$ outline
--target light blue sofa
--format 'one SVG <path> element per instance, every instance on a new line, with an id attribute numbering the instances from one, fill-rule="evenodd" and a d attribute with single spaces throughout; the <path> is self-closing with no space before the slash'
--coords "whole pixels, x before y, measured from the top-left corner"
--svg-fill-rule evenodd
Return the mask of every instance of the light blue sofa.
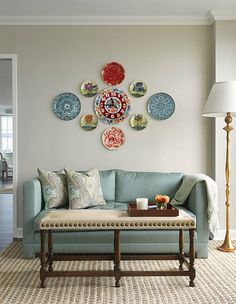
<path id="1" fill-rule="evenodd" d="M 106 205 L 92 208 L 101 209 L 108 209 L 127 210 L 127 203 L 134 202 L 137 197 L 147 197 L 153 201 L 156 193 L 165 194 L 173 198 L 176 192 L 182 183 L 183 173 L 136 172 L 119 170 L 110 170 L 100 171 L 101 182 L 104 198 L 107 203 Z M 49 210 L 44 210 L 44 204 L 42 196 L 41 185 L 38 179 L 35 178 L 24 183 L 23 187 L 24 191 L 23 226 L 23 254 L 24 258 L 34 258 L 36 253 L 38 253 L 40 248 L 39 221 Z M 178 231 L 148 230 L 150 231 L 125 231 L 121 232 L 121 251 L 127 253 L 171 253 L 178 252 Z M 54 252 L 101 253 L 113 252 L 113 231 L 87 231 L 73 232 L 69 232 L 56 232 L 53 234 L 54 242 Z M 195 217 L 197 221 L 197 226 L 195 235 L 196 251 L 197 258 L 207 258 L 208 254 L 208 241 L 207 204 L 206 190 L 204 182 L 198 182 L 193 188 L 185 204 L 179 208 L 184 210 Z M 185 236 L 185 250 L 188 250 L 188 234 L 186 231 Z"/>

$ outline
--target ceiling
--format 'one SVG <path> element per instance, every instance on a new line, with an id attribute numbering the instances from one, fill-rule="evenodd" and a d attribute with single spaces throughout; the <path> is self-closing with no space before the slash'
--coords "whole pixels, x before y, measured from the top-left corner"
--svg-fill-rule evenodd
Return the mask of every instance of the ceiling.
<path id="1" fill-rule="evenodd" d="M 3 22 L 37 21 L 75 21 L 99 21 L 103 21 L 122 20 L 139 20 L 143 21 L 171 20 L 200 20 L 204 21 L 209 19 L 210 11 L 213 13 L 214 17 L 230 19 L 235 19 L 236 13 L 236 0 L 0 0 L 0 21 Z"/>

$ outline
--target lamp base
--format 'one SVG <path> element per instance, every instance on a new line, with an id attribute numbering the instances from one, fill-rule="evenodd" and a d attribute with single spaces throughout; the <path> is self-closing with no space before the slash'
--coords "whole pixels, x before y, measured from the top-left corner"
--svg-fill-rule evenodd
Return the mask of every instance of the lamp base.
<path id="1" fill-rule="evenodd" d="M 226 233 L 225 239 L 223 244 L 220 246 L 216 248 L 219 250 L 225 252 L 236 252 L 236 248 L 233 245 L 229 236 L 229 233 Z"/>
<path id="2" fill-rule="evenodd" d="M 216 248 L 219 250 L 225 252 L 236 252 L 236 248 L 234 247 L 223 246 L 225 245 L 223 243 L 223 245 Z"/>

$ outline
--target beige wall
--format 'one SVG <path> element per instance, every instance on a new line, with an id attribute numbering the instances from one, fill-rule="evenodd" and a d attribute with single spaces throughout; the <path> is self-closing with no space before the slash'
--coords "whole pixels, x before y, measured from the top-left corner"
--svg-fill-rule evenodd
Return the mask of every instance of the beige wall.
<path id="1" fill-rule="evenodd" d="M 211 121 L 201 117 L 201 111 L 212 84 L 212 26 L 16 26 L 0 27 L 0 53 L 16 53 L 18 57 L 18 179 L 18 226 L 22 226 L 22 182 L 38 174 L 36 168 L 57 170 L 67 166 L 74 169 L 87 169 L 94 167 L 101 169 L 118 168 L 130 170 L 166 171 L 200 172 L 212 174 L 211 154 Z M 144 131 L 138 132 L 130 129 L 128 119 L 119 125 L 126 133 L 127 143 L 118 151 L 107 151 L 101 143 L 101 134 L 108 126 L 101 122 L 94 132 L 86 132 L 80 128 L 78 118 L 68 122 L 58 120 L 51 109 L 51 104 L 56 95 L 67 90 L 78 95 L 82 104 L 81 114 L 93 112 L 93 99 L 82 97 L 78 90 L 79 85 L 83 80 L 92 79 L 96 81 L 101 89 L 106 87 L 100 76 L 102 66 L 109 61 L 117 61 L 123 64 L 126 70 L 126 78 L 119 87 L 127 91 L 129 83 L 133 80 L 142 80 L 147 83 L 148 91 L 145 97 L 139 99 L 131 98 L 132 108 L 131 113 L 143 112 L 148 116 L 149 124 Z M 146 100 L 153 94 L 161 91 L 169 93 L 175 100 L 176 110 L 173 116 L 165 121 L 155 121 L 149 117 L 146 110 Z"/>
<path id="2" fill-rule="evenodd" d="M 216 81 L 221 81 L 236 80 L 236 21 L 217 21 L 215 25 L 215 73 Z M 221 129 L 225 126 L 223 118 L 217 118 L 215 131 L 216 135 L 215 149 L 216 161 L 215 167 L 216 179 L 219 189 L 219 213 L 221 228 L 224 230 L 225 226 L 225 173 L 224 175 L 225 168 L 226 132 Z M 231 222 L 230 226 L 232 229 L 236 229 L 236 223 L 235 219 L 236 209 L 236 153 L 236 135 L 235 130 L 231 132 L 231 204 Z M 233 121 L 233 125 L 236 129 L 236 118 Z"/>
<path id="3" fill-rule="evenodd" d="M 12 65 L 11 60 L 7 59 L 0 59 L 0 114 L 4 114 L 6 109 L 12 109 Z"/>

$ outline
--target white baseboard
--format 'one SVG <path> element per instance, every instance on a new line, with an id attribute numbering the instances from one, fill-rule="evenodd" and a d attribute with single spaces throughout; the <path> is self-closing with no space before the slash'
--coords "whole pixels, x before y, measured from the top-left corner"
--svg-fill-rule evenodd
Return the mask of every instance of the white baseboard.
<path id="1" fill-rule="evenodd" d="M 223 229 L 219 230 L 216 234 L 215 232 L 214 239 L 215 240 L 224 240 L 225 236 L 225 231 L 226 230 Z M 236 240 L 236 230 L 230 230 L 231 241 L 232 240 Z"/>
<path id="2" fill-rule="evenodd" d="M 214 236 L 214 240 L 224 240 L 225 236 L 225 230 L 223 229 L 219 230 Z M 16 233 L 16 235 L 14 235 L 14 238 L 23 238 L 23 228 L 17 228 Z M 232 240 L 236 240 L 236 230 L 230 230 L 230 235 Z"/>
<path id="3" fill-rule="evenodd" d="M 22 239 L 23 237 L 23 228 L 17 228 L 15 233 L 14 238 L 16 238 L 19 239 L 17 238 Z"/>

